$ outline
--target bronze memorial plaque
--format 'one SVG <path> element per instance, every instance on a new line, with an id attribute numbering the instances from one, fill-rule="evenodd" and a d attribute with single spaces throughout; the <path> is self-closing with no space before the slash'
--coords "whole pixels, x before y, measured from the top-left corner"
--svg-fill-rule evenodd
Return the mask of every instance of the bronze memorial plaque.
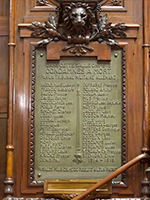
<path id="1" fill-rule="evenodd" d="M 111 61 L 97 61 L 96 57 L 61 57 L 60 61 L 46 61 L 46 51 L 43 49 L 36 49 L 36 87 L 35 120 L 35 179 L 43 179 L 47 178 L 54 179 L 101 179 L 108 175 L 121 166 L 121 89 L 122 85 L 121 70 L 121 50 L 112 50 L 111 55 Z"/>

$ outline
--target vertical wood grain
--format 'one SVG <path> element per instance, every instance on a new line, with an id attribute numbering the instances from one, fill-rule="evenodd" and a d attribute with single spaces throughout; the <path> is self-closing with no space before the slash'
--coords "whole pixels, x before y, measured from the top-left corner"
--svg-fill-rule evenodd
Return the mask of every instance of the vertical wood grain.
<path id="1" fill-rule="evenodd" d="M 5 178 L 6 168 L 6 152 L 5 148 L 6 144 L 6 140 L 7 124 L 7 119 L 5 118 L 1 118 L 0 121 L 0 198 L 1 200 L 4 196 L 3 189 L 4 191 L 4 184 L 3 182 Z"/>
<path id="2" fill-rule="evenodd" d="M 0 200 L 3 199 L 4 195 L 4 182 L 6 174 L 6 149 L 5 151 L 7 132 L 7 112 L 8 88 L 8 28 L 9 4 L 9 0 L 4 0 L 6 1 L 0 0 Z"/>
<path id="3" fill-rule="evenodd" d="M 9 21 L 9 44 L 8 42 L 9 50 L 9 88 L 8 92 L 9 96 L 8 101 L 8 122 L 7 139 L 7 143 L 6 148 L 7 152 L 6 169 L 6 178 L 4 182 L 5 183 L 5 187 L 4 190 L 5 196 L 10 197 L 13 195 L 13 183 L 14 185 L 13 176 L 13 149 L 14 151 L 13 142 L 13 113 L 14 87 L 14 66 L 15 60 L 14 62 L 15 52 L 15 0 L 10 0 L 10 4 Z"/>
<path id="4" fill-rule="evenodd" d="M 149 7 L 150 3 L 149 0 L 143 0 L 143 40 L 143 62 L 144 74 L 144 78 L 143 99 L 143 145 L 142 152 L 145 152 L 150 153 L 149 142 L 149 16 Z M 143 198 L 149 197 L 150 195 L 149 181 L 145 174 L 146 173 L 143 173 L 143 179 L 141 183 L 142 185 L 141 193 Z M 149 164 L 149 161 L 143 163 L 143 169 L 144 171 L 148 168 Z"/>

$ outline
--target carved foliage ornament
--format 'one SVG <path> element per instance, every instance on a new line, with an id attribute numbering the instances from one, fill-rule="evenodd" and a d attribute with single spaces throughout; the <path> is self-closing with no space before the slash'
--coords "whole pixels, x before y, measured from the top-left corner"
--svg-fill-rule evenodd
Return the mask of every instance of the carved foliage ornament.
<path id="1" fill-rule="evenodd" d="M 37 44 L 40 45 L 45 45 L 53 41 L 58 41 L 60 40 L 67 41 L 67 45 L 61 50 L 64 51 L 70 50 L 70 52 L 78 56 L 85 54 L 89 51 L 93 51 L 95 49 L 89 45 L 90 41 L 106 42 L 107 45 L 118 45 L 118 43 L 115 39 L 115 35 L 121 37 L 126 37 L 126 34 L 124 32 L 127 28 L 124 23 L 119 23 L 113 26 L 111 22 L 107 23 L 107 14 L 101 17 L 101 4 L 95 0 L 94 5 L 90 1 L 82 2 L 77 2 L 67 3 L 62 1 L 59 7 L 56 8 L 56 18 L 50 13 L 48 20 L 43 24 L 40 22 L 34 21 L 28 28 L 32 31 L 31 36 L 34 37 L 40 37 L 44 38 Z"/>

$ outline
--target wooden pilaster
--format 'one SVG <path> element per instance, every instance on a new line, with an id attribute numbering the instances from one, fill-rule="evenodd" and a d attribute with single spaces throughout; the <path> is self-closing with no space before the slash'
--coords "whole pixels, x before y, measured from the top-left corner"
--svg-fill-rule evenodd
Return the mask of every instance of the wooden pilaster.
<path id="1" fill-rule="evenodd" d="M 14 68 L 15 42 L 15 0 L 10 0 L 10 8 L 9 27 L 9 44 L 8 42 L 9 50 L 9 88 L 8 111 L 8 123 L 7 140 L 7 144 L 6 149 L 7 153 L 6 174 L 6 178 L 4 182 L 5 186 L 4 190 L 5 196 L 10 197 L 13 195 L 13 183 L 14 185 L 13 176 L 13 149 L 14 151 L 13 142 L 13 110 L 14 92 Z"/>

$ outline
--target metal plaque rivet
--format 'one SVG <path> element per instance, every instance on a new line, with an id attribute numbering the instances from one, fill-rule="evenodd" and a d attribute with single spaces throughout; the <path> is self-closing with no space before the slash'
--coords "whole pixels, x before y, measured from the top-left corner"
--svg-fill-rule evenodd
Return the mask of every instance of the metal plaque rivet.
<path id="1" fill-rule="evenodd" d="M 119 55 L 117 54 L 113 55 L 116 57 Z"/>
<path id="2" fill-rule="evenodd" d="M 40 174 L 39 172 L 38 177 L 41 177 L 41 173 Z"/>
<path id="3" fill-rule="evenodd" d="M 41 53 L 40 56 L 43 57 L 43 53 Z"/>

